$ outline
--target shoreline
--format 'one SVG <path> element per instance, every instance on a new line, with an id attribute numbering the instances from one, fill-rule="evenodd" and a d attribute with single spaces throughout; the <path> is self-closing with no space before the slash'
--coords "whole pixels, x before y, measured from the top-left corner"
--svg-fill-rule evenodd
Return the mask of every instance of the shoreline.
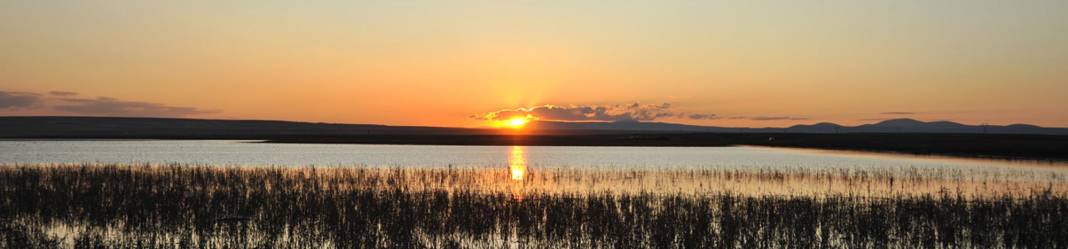
<path id="1" fill-rule="evenodd" d="M 750 146 L 878 153 L 892 153 L 913 155 L 1005 160 L 1021 160 L 1045 162 L 1068 162 L 1068 136 L 1048 135 L 972 134 L 874 133 L 822 134 L 782 133 L 627 133 L 620 134 L 554 135 L 472 134 L 360 135 L 341 136 L 325 135 L 228 136 L 56 136 L 10 137 L 0 138 L 0 141 L 67 141 L 90 140 L 127 141 L 160 140 L 243 140 L 251 143 L 302 144 L 357 144 L 390 145 L 519 146 L 594 146 L 617 147 L 715 147 Z"/>
<path id="2" fill-rule="evenodd" d="M 694 133 L 690 134 L 635 134 L 575 135 L 386 135 L 327 137 L 302 137 L 267 139 L 261 143 L 345 144 L 445 145 L 500 146 L 520 145 L 525 146 L 612 146 L 635 147 L 712 147 L 749 146 L 885 153 L 1007 160 L 1068 161 L 1068 136 L 979 134 L 768 134 L 741 134 Z"/>

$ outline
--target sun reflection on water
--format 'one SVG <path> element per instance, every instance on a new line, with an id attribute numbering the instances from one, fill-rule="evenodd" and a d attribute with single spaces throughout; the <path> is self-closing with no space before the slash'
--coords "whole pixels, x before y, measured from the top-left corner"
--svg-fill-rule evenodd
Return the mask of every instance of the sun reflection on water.
<path id="1" fill-rule="evenodd" d="M 513 199 L 517 201 L 521 201 L 524 199 L 523 192 L 525 189 L 525 180 L 527 173 L 527 165 L 526 154 L 523 146 L 512 146 L 510 150 L 509 163 L 509 174 L 512 181 L 511 188 Z"/>
<path id="2" fill-rule="evenodd" d="M 510 175 L 512 180 L 521 181 L 524 179 L 527 173 L 527 167 L 526 154 L 523 146 L 512 146 L 510 152 L 509 163 Z"/>

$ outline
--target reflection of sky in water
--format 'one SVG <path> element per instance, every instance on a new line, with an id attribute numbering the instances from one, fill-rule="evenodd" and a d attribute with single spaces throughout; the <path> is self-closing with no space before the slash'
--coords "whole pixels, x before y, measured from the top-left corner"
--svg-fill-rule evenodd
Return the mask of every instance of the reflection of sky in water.
<path id="1" fill-rule="evenodd" d="M 71 163 L 90 162 L 113 163 L 185 163 L 219 165 L 349 166 L 356 165 L 394 167 L 497 167 L 523 164 L 521 176 L 526 174 L 526 167 L 547 168 L 669 169 L 726 168 L 826 169 L 831 168 L 934 168 L 995 169 L 1021 169 L 1020 166 L 1034 166 L 1034 163 L 990 160 L 953 159 L 902 155 L 752 147 L 575 147 L 553 146 L 449 146 L 387 145 L 284 144 L 251 143 L 236 141 L 148 141 L 0 141 L 0 163 Z M 1028 168 L 1032 170 L 1066 171 L 1068 164 L 1060 162 L 1052 167 Z"/>

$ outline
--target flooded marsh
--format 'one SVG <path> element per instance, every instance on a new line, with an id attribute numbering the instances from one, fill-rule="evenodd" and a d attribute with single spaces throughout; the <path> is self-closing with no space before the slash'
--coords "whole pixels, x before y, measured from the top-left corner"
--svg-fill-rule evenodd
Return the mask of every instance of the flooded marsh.
<path id="1" fill-rule="evenodd" d="M 220 167 L 184 165 L 85 165 L 11 165 L 0 167 L 0 231 L 4 247 L 119 248 L 643 248 L 901 248 L 929 247 L 958 248 L 1058 248 L 1068 246 L 1068 189 L 1062 175 L 968 174 L 960 171 L 906 170 L 901 172 L 750 170 L 629 171 L 623 170 L 526 169 L 518 176 L 515 169 L 451 168 L 425 169 L 365 168 Z"/>
<path id="2" fill-rule="evenodd" d="M 845 152 L 744 147 L 703 148 L 341 145 L 262 144 L 233 141 L 0 141 L 0 248 L 1066 248 L 1068 242 L 1068 166 L 1057 162 L 1002 161 Z"/>

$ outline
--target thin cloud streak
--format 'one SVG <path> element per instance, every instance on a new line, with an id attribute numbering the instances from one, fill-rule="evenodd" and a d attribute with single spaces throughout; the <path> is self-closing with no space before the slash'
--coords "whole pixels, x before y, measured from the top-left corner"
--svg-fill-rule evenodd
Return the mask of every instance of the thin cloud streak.
<path id="1" fill-rule="evenodd" d="M 687 116 L 689 119 L 700 120 L 708 120 L 719 119 L 719 117 L 715 114 L 691 114 Z"/>
<path id="2" fill-rule="evenodd" d="M 739 120 L 762 121 L 772 121 L 793 120 L 808 120 L 811 118 L 799 116 L 732 116 L 725 118 L 731 120 Z"/>
<path id="3" fill-rule="evenodd" d="M 192 107 L 171 106 L 155 103 L 132 101 L 124 101 L 112 98 L 102 97 L 93 99 L 83 98 L 65 98 L 60 100 L 64 103 L 54 106 L 54 110 L 70 113 L 94 115 L 139 116 L 163 116 L 167 117 L 182 116 L 217 113 L 217 110 L 204 110 Z"/>
<path id="4" fill-rule="evenodd" d="M 64 91 L 50 91 L 49 94 L 53 96 L 66 97 L 75 96 L 80 94 L 76 92 Z"/>
<path id="5" fill-rule="evenodd" d="M 193 107 L 175 106 L 157 103 L 138 101 L 130 101 L 107 97 L 87 98 L 80 98 L 78 93 L 66 91 L 51 91 L 46 94 L 21 92 L 0 91 L 0 110 L 4 110 L 45 113 L 51 115 L 123 116 L 138 117 L 182 117 L 196 115 L 219 113 L 221 110 L 210 110 Z"/>
<path id="6" fill-rule="evenodd" d="M 810 119 L 806 117 L 784 116 L 758 116 L 754 117 L 750 117 L 746 119 L 757 121 L 770 121 L 789 120 L 806 120 Z"/>
<path id="7" fill-rule="evenodd" d="M 41 94 L 21 92 L 0 91 L 0 109 L 23 109 L 33 107 L 38 105 L 42 100 Z"/>

